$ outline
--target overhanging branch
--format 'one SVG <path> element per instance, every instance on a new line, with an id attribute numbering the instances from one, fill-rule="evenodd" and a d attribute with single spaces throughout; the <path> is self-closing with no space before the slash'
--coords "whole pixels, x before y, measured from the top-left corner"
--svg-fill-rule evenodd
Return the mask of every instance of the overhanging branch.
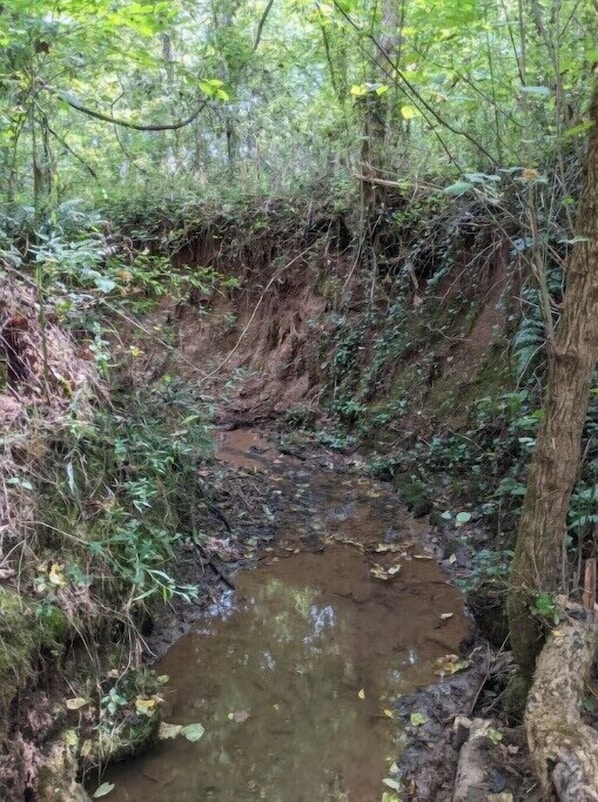
<path id="1" fill-rule="evenodd" d="M 43 88 L 68 105 L 72 108 L 85 114 L 95 119 L 123 127 L 140 131 L 156 132 L 181 129 L 194 121 L 207 105 L 208 99 L 204 100 L 199 106 L 190 116 L 183 120 L 175 123 L 147 125 L 135 123 L 90 109 L 72 97 L 68 97 L 60 91 L 49 85 L 44 85 Z"/>

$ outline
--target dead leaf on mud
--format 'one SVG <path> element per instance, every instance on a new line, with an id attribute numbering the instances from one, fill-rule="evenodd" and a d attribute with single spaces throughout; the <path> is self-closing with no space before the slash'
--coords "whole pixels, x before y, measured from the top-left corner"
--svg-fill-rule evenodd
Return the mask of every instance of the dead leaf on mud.
<path id="1" fill-rule="evenodd" d="M 437 675 L 442 675 L 447 674 L 451 675 L 464 670 L 470 666 L 470 661 L 469 661 L 454 654 L 447 654 L 435 661 L 436 670 L 433 672 Z"/>
<path id="2" fill-rule="evenodd" d="M 445 621 L 448 620 L 453 617 L 454 614 L 451 612 L 446 612 L 448 613 L 444 613 L 440 614 L 440 617 L 441 621 Z"/>
<path id="3" fill-rule="evenodd" d="M 158 736 L 161 740 L 173 739 L 179 735 L 184 725 L 172 724 L 165 722 L 161 722 L 159 727 Z"/>
<path id="4" fill-rule="evenodd" d="M 90 700 L 82 697 L 74 697 L 76 698 L 67 699 L 65 704 L 66 704 L 67 709 L 72 710 L 78 710 L 87 704 L 88 704 Z"/>
<path id="5" fill-rule="evenodd" d="M 245 710 L 238 710 L 228 714 L 228 719 L 237 723 L 242 723 L 246 721 L 250 717 L 250 713 Z"/>
<path id="6" fill-rule="evenodd" d="M 104 782 L 98 787 L 93 795 L 93 799 L 95 799 L 107 796 L 115 787 L 114 783 Z"/>
<path id="7" fill-rule="evenodd" d="M 365 693 L 364 689 L 360 689 L 357 695 L 359 699 L 364 700 L 365 698 Z"/>
<path id="8" fill-rule="evenodd" d="M 401 568 L 401 565 L 394 565 L 387 569 L 377 563 L 369 570 L 373 577 L 384 581 L 388 581 L 398 574 Z"/>
<path id="9" fill-rule="evenodd" d="M 413 554 L 413 558 L 419 560 L 430 560 L 434 559 L 432 555 L 428 554 L 417 553 L 419 554 Z"/>
<path id="10" fill-rule="evenodd" d="M 199 723 L 194 723 L 183 726 L 181 729 L 180 735 L 190 742 L 196 742 L 200 740 L 203 736 L 205 732 L 205 728 Z"/>
<path id="11" fill-rule="evenodd" d="M 377 564 L 370 569 L 370 573 L 376 578 L 383 580 L 388 580 L 389 577 L 384 568 Z"/>
<path id="12" fill-rule="evenodd" d="M 58 563 L 53 563 L 49 571 L 48 576 L 50 583 L 60 588 L 64 587 L 69 583 L 64 575 L 62 567 Z"/>
<path id="13" fill-rule="evenodd" d="M 401 791 L 401 786 L 399 782 L 393 778 L 387 777 L 382 780 L 383 784 L 392 789 L 397 791 Z"/>
<path id="14" fill-rule="evenodd" d="M 331 544 L 335 542 L 340 544 L 347 545 L 351 545 L 359 549 L 360 551 L 364 552 L 364 544 L 358 541 L 339 535 L 331 535 L 325 538 L 325 544 Z"/>
<path id="15" fill-rule="evenodd" d="M 150 698 L 137 697 L 135 700 L 135 706 L 136 712 L 140 715 L 144 715 L 149 718 L 153 716 L 157 707 L 157 699 L 152 697 Z"/>
<path id="16" fill-rule="evenodd" d="M 393 543 L 379 543 L 375 549 L 375 553 L 386 553 L 388 552 L 395 553 L 399 552 L 403 550 L 403 546 L 399 544 Z"/>
<path id="17" fill-rule="evenodd" d="M 161 722 L 158 732 L 158 738 L 161 740 L 168 740 L 176 738 L 180 735 L 190 742 L 197 742 L 202 738 L 205 732 L 205 728 L 199 723 L 194 723 L 186 725 L 173 724 L 165 722 Z"/>

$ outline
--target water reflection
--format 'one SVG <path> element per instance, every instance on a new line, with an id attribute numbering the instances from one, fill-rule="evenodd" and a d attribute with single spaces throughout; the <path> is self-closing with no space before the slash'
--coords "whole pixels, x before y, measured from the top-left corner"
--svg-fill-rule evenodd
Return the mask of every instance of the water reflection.
<path id="1" fill-rule="evenodd" d="M 460 594 L 446 585 L 434 561 L 405 559 L 397 578 L 387 582 L 372 579 L 369 559 L 359 544 L 369 544 L 378 561 L 391 565 L 396 555 L 378 548 L 378 543 L 406 543 L 418 534 L 414 523 L 398 506 L 392 493 L 364 478 L 340 478 L 332 472 L 306 470 L 300 461 L 292 470 L 271 457 L 268 444 L 251 432 L 226 432 L 228 455 L 233 464 L 261 471 L 276 467 L 287 502 L 277 526 L 280 549 L 288 538 L 293 556 L 238 576 L 239 593 L 227 592 L 209 608 L 194 632 L 180 639 L 156 666 L 158 673 L 171 675 L 164 718 L 170 723 L 202 723 L 206 735 L 196 744 L 180 738 L 158 744 L 147 756 L 110 770 L 107 779 L 117 784 L 109 802 L 235 802 L 239 800 L 266 800 L 270 802 L 380 802 L 387 765 L 397 757 L 398 724 L 384 714 L 393 696 L 434 681 L 434 659 L 455 650 L 467 630 Z M 323 554 L 295 548 L 322 536 L 327 535 Z M 331 535 L 345 540 L 348 545 L 334 544 Z"/>
<path id="2" fill-rule="evenodd" d="M 175 678 L 168 699 L 167 720 L 174 723 L 201 722 L 207 730 L 201 742 L 192 745 L 181 739 L 160 744 L 151 754 L 125 767 L 115 767 L 110 778 L 116 785 L 112 800 L 161 800 L 172 796 L 181 802 L 211 799 L 227 802 L 238 799 L 263 799 L 273 802 L 293 802 L 344 799 L 350 788 L 359 788 L 359 802 L 379 798 L 378 783 L 383 771 L 383 730 L 375 722 L 376 699 L 359 699 L 360 682 L 352 658 L 351 631 L 351 603 L 340 599 L 337 605 L 317 602 L 320 591 L 310 588 L 292 587 L 276 579 L 250 574 L 241 577 L 242 597 L 236 605 L 231 595 L 210 609 L 197 631 L 181 639 L 157 668 Z M 367 788 L 355 775 L 354 766 L 364 761 L 364 753 L 375 754 L 380 766 Z"/>

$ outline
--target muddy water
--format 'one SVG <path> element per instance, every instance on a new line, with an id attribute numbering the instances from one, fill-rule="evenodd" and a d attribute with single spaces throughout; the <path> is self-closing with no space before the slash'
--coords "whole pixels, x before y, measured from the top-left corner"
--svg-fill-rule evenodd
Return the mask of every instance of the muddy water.
<path id="1" fill-rule="evenodd" d="M 436 564 L 422 553 L 420 526 L 404 513 L 390 491 L 382 485 L 283 456 L 253 432 L 225 433 L 219 457 L 258 478 L 263 471 L 279 483 L 284 510 L 277 544 L 255 570 L 237 576 L 237 593 L 227 592 L 203 617 L 192 632 L 180 639 L 157 665 L 158 672 L 170 675 L 164 720 L 182 724 L 200 722 L 206 730 L 200 742 L 190 743 L 181 738 L 159 743 L 147 756 L 112 769 L 108 779 L 116 784 L 110 800 L 154 802 L 170 799 L 180 802 L 255 800 L 277 802 L 378 801 L 384 792 L 382 781 L 400 750 L 400 727 L 392 718 L 392 697 L 438 680 L 434 660 L 455 650 L 467 631 L 460 595 L 445 583 Z M 391 578 L 376 579 L 371 570 Z"/>

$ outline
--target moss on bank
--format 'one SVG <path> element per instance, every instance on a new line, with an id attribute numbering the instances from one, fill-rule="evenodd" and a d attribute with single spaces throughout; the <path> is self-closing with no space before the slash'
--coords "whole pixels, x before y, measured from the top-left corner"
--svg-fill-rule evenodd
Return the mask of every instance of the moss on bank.
<path id="1" fill-rule="evenodd" d="M 39 628 L 31 605 L 17 592 L 0 587 L 0 721 L 6 723 L 8 706 L 18 689 L 22 688 L 31 678 L 33 663 L 39 643 Z"/>

